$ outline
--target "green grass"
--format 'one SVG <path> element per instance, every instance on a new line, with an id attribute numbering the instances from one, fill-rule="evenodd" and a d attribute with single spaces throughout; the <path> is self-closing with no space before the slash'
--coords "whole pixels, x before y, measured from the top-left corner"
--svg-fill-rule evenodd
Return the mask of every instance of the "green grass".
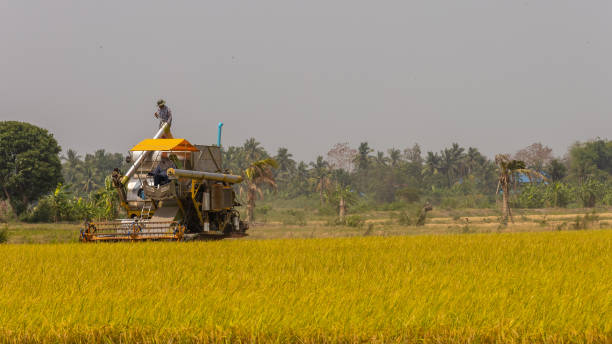
<path id="1" fill-rule="evenodd" d="M 56 243 L 77 242 L 79 238 L 79 232 L 82 226 L 74 223 L 49 223 L 37 224 L 15 223 L 6 223 L 4 224 L 0 224 L 0 228 L 6 229 L 8 234 L 8 243 L 16 244 L 25 243 Z"/>
<path id="2" fill-rule="evenodd" d="M 598 230 L 544 233 L 528 233 L 277 240 L 228 240 L 215 242 L 163 243 L 0 245 L 0 338 L 6 341 L 89 341 L 160 342 L 183 341 L 225 342 L 466 342 L 611 342 L 612 336 L 612 231 Z"/>

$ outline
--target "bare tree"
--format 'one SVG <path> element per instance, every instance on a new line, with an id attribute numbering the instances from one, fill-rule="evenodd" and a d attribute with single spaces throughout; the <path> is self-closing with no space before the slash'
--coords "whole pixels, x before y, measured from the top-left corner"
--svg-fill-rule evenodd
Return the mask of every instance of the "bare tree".
<path id="1" fill-rule="evenodd" d="M 357 153 L 357 150 L 350 148 L 347 142 L 343 143 L 339 143 L 335 144 L 332 148 L 327 154 L 327 159 L 332 169 L 342 169 L 348 172 L 351 172 L 353 168 L 353 159 Z"/>
<path id="2" fill-rule="evenodd" d="M 534 143 L 518 151 L 514 154 L 513 159 L 521 161 L 525 163 L 528 168 L 541 172 L 547 164 L 549 164 L 553 159 L 552 149 L 538 142 L 539 143 Z"/>
<path id="3" fill-rule="evenodd" d="M 412 148 L 408 148 L 404 149 L 404 156 L 407 161 L 415 163 L 420 163 L 423 161 L 421 148 L 420 147 L 417 143 L 415 143 Z"/>

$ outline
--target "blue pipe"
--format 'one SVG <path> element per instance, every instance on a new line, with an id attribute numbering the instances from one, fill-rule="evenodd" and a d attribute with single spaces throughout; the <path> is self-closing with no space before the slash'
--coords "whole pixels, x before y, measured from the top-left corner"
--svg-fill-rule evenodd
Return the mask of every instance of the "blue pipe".
<path id="1" fill-rule="evenodd" d="M 218 135 L 217 146 L 221 147 L 221 136 L 223 124 L 222 122 L 219 122 L 218 127 Z"/>

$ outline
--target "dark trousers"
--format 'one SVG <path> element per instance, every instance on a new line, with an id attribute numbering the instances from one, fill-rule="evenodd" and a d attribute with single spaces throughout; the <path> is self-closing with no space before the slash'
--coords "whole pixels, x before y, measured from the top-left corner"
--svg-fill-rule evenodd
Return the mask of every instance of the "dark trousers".
<path id="1" fill-rule="evenodd" d="M 167 184 L 169 181 L 169 177 L 168 179 L 167 175 L 159 174 L 155 174 L 154 177 L 154 186 L 163 185 Z"/>

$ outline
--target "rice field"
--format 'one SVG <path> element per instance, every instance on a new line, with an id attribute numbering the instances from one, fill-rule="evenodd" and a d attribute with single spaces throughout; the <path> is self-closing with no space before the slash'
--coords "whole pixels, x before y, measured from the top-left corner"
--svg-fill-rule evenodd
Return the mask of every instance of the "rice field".
<path id="1" fill-rule="evenodd" d="M 612 230 L 504 233 L 458 235 L 429 235 L 276 240 L 229 240 L 214 242 L 83 244 L 40 244 L 0 245 L 0 342 L 82 342 L 86 341 L 137 342 L 410 342 L 443 343 L 483 342 L 612 343 Z"/>

